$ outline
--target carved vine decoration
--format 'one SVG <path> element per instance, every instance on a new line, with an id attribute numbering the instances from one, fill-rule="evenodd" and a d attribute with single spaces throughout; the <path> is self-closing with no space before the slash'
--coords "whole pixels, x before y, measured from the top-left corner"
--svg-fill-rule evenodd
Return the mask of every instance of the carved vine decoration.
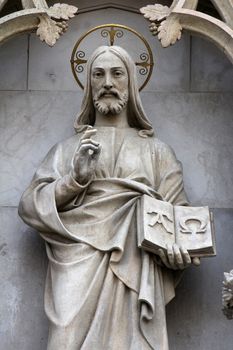
<path id="1" fill-rule="evenodd" d="M 233 270 L 232 270 L 228 273 L 224 272 L 224 278 L 222 292 L 223 311 L 223 312 L 226 316 L 229 319 L 233 319 Z"/>
<path id="2" fill-rule="evenodd" d="M 150 22 L 149 28 L 153 36 L 157 36 L 163 47 L 167 47 L 176 43 L 181 38 L 182 30 L 184 29 L 190 31 L 190 32 L 199 34 L 214 42 L 227 56 L 233 63 L 233 9 L 232 0 L 210 0 L 222 18 L 222 20 L 217 19 L 214 17 L 195 10 L 198 4 L 198 0 L 173 0 L 172 6 L 168 7 L 160 4 L 148 5 L 141 8 L 140 11 Z"/>
<path id="3" fill-rule="evenodd" d="M 0 43 L 4 42 L 19 33 L 31 31 L 35 30 L 41 41 L 45 41 L 49 46 L 53 46 L 62 34 L 69 28 L 67 23 L 69 19 L 74 17 L 78 10 L 77 7 L 61 3 L 57 3 L 50 7 L 47 4 L 46 0 L 21 0 L 23 10 L 18 11 L 4 17 L 0 18 Z M 0 0 L 0 11 L 6 3 L 8 0 Z"/>

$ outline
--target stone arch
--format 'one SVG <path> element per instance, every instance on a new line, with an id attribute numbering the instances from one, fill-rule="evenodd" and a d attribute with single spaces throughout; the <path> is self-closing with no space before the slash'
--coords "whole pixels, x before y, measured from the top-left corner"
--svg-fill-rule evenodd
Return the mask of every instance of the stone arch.
<path id="1" fill-rule="evenodd" d="M 215 43 L 226 55 L 233 63 L 233 17 L 232 4 L 231 0 L 220 1 L 216 0 L 210 0 L 220 15 L 222 20 L 216 18 L 196 10 L 198 4 L 198 0 L 173 0 L 170 8 L 158 4 L 154 5 L 149 5 L 151 10 L 147 13 L 146 18 L 152 18 L 154 14 L 154 8 L 160 6 L 160 11 L 167 9 L 166 15 L 163 16 L 157 21 L 159 34 L 159 38 L 164 47 L 174 44 L 176 40 L 180 38 L 182 29 L 199 35 Z M 59 9 L 59 16 L 56 6 L 49 7 L 46 0 L 21 0 L 23 9 L 0 18 L 0 43 L 5 41 L 23 32 L 30 32 L 36 30 L 41 40 L 44 40 L 48 45 L 53 46 L 58 38 L 67 28 L 67 24 L 60 25 L 56 20 L 63 20 L 64 23 L 70 18 L 74 16 L 78 9 L 74 6 L 66 5 Z M 138 12 L 137 8 L 113 2 L 103 2 L 102 5 L 92 3 L 95 9 L 107 7 L 126 9 L 127 11 Z M 0 0 L 0 12 L 7 2 L 7 0 Z M 88 11 L 93 7 L 84 5 L 80 12 Z M 52 29 L 53 34 L 48 35 L 48 28 Z M 166 36 L 166 40 L 162 39 Z"/>

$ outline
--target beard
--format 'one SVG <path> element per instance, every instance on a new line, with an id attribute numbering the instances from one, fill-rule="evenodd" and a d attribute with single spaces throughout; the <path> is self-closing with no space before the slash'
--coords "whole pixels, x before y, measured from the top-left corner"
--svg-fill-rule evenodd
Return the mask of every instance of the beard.
<path id="1" fill-rule="evenodd" d="M 128 100 L 128 91 L 127 91 L 123 93 L 118 92 L 116 89 L 112 89 L 109 91 L 104 90 L 106 89 L 101 89 L 93 98 L 94 105 L 98 112 L 104 115 L 106 115 L 110 114 L 115 115 L 120 114 L 122 110 L 126 107 Z M 108 97 L 104 97 L 107 93 Z"/>

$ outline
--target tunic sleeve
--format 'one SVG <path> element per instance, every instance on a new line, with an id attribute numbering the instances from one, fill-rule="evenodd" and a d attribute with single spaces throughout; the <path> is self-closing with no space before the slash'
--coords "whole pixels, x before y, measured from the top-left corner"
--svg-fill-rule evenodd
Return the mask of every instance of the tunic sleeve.
<path id="1" fill-rule="evenodd" d="M 158 165 L 159 173 L 159 179 L 160 177 L 158 191 L 162 196 L 164 200 L 169 202 L 175 205 L 188 205 L 188 200 L 184 189 L 182 164 L 177 159 L 174 152 L 171 147 L 167 145 L 162 143 L 160 147 L 159 154 L 159 167 Z"/>

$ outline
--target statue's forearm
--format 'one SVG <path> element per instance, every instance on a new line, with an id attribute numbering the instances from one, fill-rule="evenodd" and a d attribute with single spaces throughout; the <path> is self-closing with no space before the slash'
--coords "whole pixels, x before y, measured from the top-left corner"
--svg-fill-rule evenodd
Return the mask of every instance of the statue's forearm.
<path id="1" fill-rule="evenodd" d="M 26 223 L 41 232 L 53 230 L 53 219 L 57 216 L 56 211 L 62 210 L 63 207 L 73 199 L 78 196 L 79 193 L 83 192 L 89 183 L 84 186 L 78 184 L 78 182 L 74 180 L 70 174 L 64 176 L 50 182 L 48 178 L 45 181 L 37 179 L 37 185 L 34 181 L 24 193 L 19 204 L 19 214 Z"/>
<path id="2" fill-rule="evenodd" d="M 56 204 L 58 209 L 63 206 L 75 197 L 84 190 L 89 185 L 90 181 L 84 185 L 79 184 L 73 177 L 71 174 L 68 174 L 58 180 L 55 189 L 55 194 Z"/>

